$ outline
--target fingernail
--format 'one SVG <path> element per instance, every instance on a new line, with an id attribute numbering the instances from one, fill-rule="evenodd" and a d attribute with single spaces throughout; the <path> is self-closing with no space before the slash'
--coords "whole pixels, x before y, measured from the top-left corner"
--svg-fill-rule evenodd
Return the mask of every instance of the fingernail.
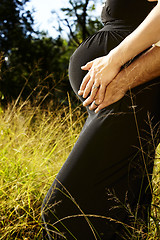
<path id="1" fill-rule="evenodd" d="M 83 93 L 83 91 L 79 90 L 78 93 L 78 95 L 82 95 Z"/>
<path id="2" fill-rule="evenodd" d="M 87 103 L 83 102 L 83 106 L 86 106 L 86 104 Z"/>

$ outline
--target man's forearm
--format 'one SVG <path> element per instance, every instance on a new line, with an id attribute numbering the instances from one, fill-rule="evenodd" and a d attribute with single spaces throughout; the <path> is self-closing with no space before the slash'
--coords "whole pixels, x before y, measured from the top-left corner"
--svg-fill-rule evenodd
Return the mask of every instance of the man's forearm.
<path id="1" fill-rule="evenodd" d="M 160 47 L 152 47 L 152 48 L 142 55 L 137 59 L 130 65 L 119 73 L 114 81 L 117 81 L 117 83 L 122 90 L 126 91 L 137 86 L 149 81 L 159 76 L 160 76 Z"/>
<path id="2" fill-rule="evenodd" d="M 154 46 L 149 50 L 133 61 L 130 65 L 119 72 L 119 73 L 111 82 L 106 88 L 106 90 L 103 102 L 95 109 L 95 105 L 96 104 L 92 103 L 91 108 L 92 111 L 94 108 L 96 113 L 100 110 L 110 105 L 119 100 L 125 95 L 128 90 L 140 85 L 141 85 L 159 76 L 160 76 L 160 47 L 156 47 Z"/>

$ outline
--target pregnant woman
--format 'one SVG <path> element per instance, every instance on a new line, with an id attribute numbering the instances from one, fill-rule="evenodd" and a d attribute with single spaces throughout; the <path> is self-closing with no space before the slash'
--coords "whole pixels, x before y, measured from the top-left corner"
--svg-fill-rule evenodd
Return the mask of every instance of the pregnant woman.
<path id="1" fill-rule="evenodd" d="M 42 210 L 42 216 L 44 224 L 43 239 L 49 240 L 54 239 L 64 239 L 91 240 L 98 239 L 107 240 L 130 239 L 131 236 L 138 235 L 135 231 L 137 227 L 137 223 L 141 222 L 141 226 L 147 224 L 151 201 L 151 197 L 152 189 L 150 181 L 152 172 L 154 151 L 156 146 L 156 142 L 153 143 L 157 128 L 156 127 L 160 115 L 158 106 L 160 87 L 158 84 L 159 79 L 155 79 L 149 82 L 134 88 L 126 93 L 124 97 L 116 102 L 95 112 L 93 106 L 87 107 L 88 117 L 77 142 L 69 156 L 53 183 L 43 203 Z M 82 93 L 86 86 L 83 82 L 89 82 L 90 77 L 85 70 L 90 70 L 86 67 L 83 71 L 81 67 L 87 63 L 99 57 L 106 56 L 110 51 L 116 47 L 140 24 L 156 4 L 143 0 L 107 0 L 102 12 L 102 20 L 105 26 L 98 32 L 84 41 L 73 54 L 70 60 L 69 72 L 70 76 L 70 82 L 73 89 L 82 102 L 86 101 L 83 97 L 78 95 L 80 85 Z M 99 90 L 100 86 L 93 83 L 92 90 Z M 97 102 L 92 103 L 97 107 Z"/>

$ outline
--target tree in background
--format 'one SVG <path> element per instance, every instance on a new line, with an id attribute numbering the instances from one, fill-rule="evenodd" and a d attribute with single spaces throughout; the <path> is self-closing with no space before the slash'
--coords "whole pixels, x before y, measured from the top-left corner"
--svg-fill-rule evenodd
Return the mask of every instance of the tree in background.
<path id="1" fill-rule="evenodd" d="M 33 23 L 33 20 L 30 12 L 28 11 L 24 12 L 24 4 L 30 0 L 21 0 L 23 1 L 15 0 L 1 0 L 0 3 L 0 50 L 4 52 L 6 56 L 8 54 L 10 54 L 11 49 L 16 49 L 21 50 L 21 46 L 23 46 L 25 40 L 26 41 L 30 41 L 31 39 L 31 35 L 34 31 L 32 27 Z"/>
<path id="2" fill-rule="evenodd" d="M 66 17 L 67 18 L 63 19 L 63 24 L 64 24 L 68 27 L 69 31 L 69 36 L 68 34 L 69 39 L 73 44 L 77 46 L 78 45 L 89 36 L 98 30 L 102 27 L 102 23 L 100 22 L 100 18 L 95 16 L 94 12 L 96 8 L 96 4 L 98 1 L 92 0 L 69 0 L 70 7 L 60 9 L 65 13 Z M 100 0 L 99 1 L 99 2 L 103 2 Z"/>
<path id="3" fill-rule="evenodd" d="M 59 37 L 56 40 L 43 33 L 35 32 L 33 29 L 33 19 L 30 11 L 25 11 L 24 9 L 25 3 L 30 0 L 19 1 L 17 0 L 2 0 L 0 3 L 0 51 L 3 52 L 4 58 L 2 69 L 2 74 L 0 82 L 1 91 L 7 100 L 17 97 L 25 85 L 25 87 L 22 93 L 22 97 L 26 98 L 33 90 L 42 91 L 44 95 L 48 90 L 53 99 L 57 98 L 57 92 L 62 95 L 62 91 L 57 91 L 57 87 L 57 83 L 61 77 L 62 73 L 65 74 L 68 67 L 69 49 L 66 40 Z M 31 95 L 35 98 L 36 92 Z M 63 85 L 67 85 L 60 83 L 62 89 L 63 89 Z"/>
<path id="4" fill-rule="evenodd" d="M 55 104 L 58 102 L 62 102 L 67 96 L 67 92 L 69 92 L 72 98 L 72 93 L 67 74 L 69 59 L 72 53 L 80 42 L 101 27 L 101 23 L 99 21 L 93 14 L 95 7 L 94 0 L 69 0 L 70 7 L 61 9 L 66 15 L 67 19 L 61 19 L 60 24 L 65 22 L 70 30 L 68 35 L 68 39 L 63 39 L 61 36 L 61 29 L 59 29 L 59 36 L 54 39 L 48 36 L 44 33 L 34 31 L 32 14 L 30 11 L 26 11 L 24 7 L 29 0 L 0 0 L 0 52 L 3 52 L 3 61 L 0 82 L 0 91 L 5 97 L 6 101 L 10 101 L 13 98 L 17 98 L 21 92 L 22 98 L 26 98 L 32 91 L 32 99 L 34 100 L 35 96 L 40 92 L 44 94 L 48 94 Z"/>
<path id="5" fill-rule="evenodd" d="M 0 5 L 0 50 L 4 57 L 4 61 L 2 67 L 2 73 L 3 75 L 1 79 L 1 90 L 9 95 L 14 96 L 20 81 L 19 77 L 16 72 L 15 68 L 21 67 L 22 60 L 25 63 L 26 53 L 29 45 L 31 44 L 32 34 L 34 31 L 32 27 L 33 21 L 30 11 L 24 12 L 24 4 L 29 1 L 27 0 L 20 1 L 16 0 L 1 0 Z M 14 61 L 12 62 L 13 56 L 16 52 L 18 60 L 14 66 Z M 17 83 L 13 86 L 16 79 Z M 12 94 L 10 93 L 12 90 Z"/>

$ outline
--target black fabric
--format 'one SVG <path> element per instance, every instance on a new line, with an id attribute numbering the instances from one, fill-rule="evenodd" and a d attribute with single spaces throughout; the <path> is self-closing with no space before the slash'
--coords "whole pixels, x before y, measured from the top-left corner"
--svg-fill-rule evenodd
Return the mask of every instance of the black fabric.
<path id="1" fill-rule="evenodd" d="M 42 207 L 42 216 L 44 224 L 43 238 L 47 240 L 56 239 L 65 239 L 90 240 L 97 239 L 108 240 L 129 239 L 129 236 L 134 234 L 130 227 L 137 218 L 144 223 L 147 223 L 151 200 L 151 185 L 148 183 L 152 172 L 154 152 L 158 141 L 158 122 L 160 118 L 160 111 L 159 107 L 160 99 L 160 82 L 158 78 L 138 87 L 127 93 L 126 96 L 117 102 L 103 109 L 97 114 L 87 108 L 88 113 L 88 117 L 77 142 L 56 178 L 47 194 Z M 126 24 L 120 19 L 115 19 L 105 25 L 103 29 L 86 39 L 77 49 L 72 56 L 70 60 L 69 70 L 70 82 L 75 93 L 77 94 L 79 87 L 86 72 L 81 70 L 81 66 L 94 58 L 105 55 L 116 46 L 129 34 L 134 30 L 135 24 Z M 85 100 L 80 96 L 82 102 Z"/>
<path id="2" fill-rule="evenodd" d="M 108 22 L 109 21 L 113 21 L 116 19 L 120 20 L 124 20 L 126 24 L 129 23 L 130 23 L 135 26 L 139 25 L 148 14 L 151 10 L 156 4 L 156 2 L 149 2 L 146 0 L 107 0 L 104 7 L 103 8 L 101 16 L 102 21 L 104 24 Z"/>

